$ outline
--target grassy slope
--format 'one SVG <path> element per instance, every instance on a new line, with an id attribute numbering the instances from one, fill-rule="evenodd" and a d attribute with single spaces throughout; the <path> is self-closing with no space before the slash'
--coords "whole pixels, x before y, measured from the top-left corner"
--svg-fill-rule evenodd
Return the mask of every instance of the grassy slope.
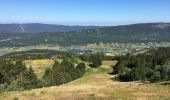
<path id="1" fill-rule="evenodd" d="M 165 86 L 156 84 L 140 85 L 134 82 L 130 82 L 126 83 L 113 81 L 112 78 L 114 76 L 107 74 L 111 69 L 111 68 L 107 67 L 116 62 L 110 62 L 106 61 L 108 62 L 103 62 L 103 64 L 100 68 L 96 69 L 87 68 L 87 72 L 86 73 L 82 78 L 60 86 L 55 86 L 38 89 L 34 89 L 29 91 L 17 92 L 12 92 L 1 94 L 1 95 L 0 99 L 4 100 L 2 99 L 10 100 L 16 97 L 22 100 L 62 100 L 109 100 L 113 100 L 117 99 L 122 100 L 151 100 L 170 99 L 170 86 Z"/>

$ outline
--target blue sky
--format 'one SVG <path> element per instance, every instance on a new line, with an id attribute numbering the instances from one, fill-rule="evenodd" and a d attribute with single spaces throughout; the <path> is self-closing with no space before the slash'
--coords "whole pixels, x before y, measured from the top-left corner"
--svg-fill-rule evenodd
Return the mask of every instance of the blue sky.
<path id="1" fill-rule="evenodd" d="M 73 25 L 112 25 L 127 24 L 136 23 L 157 22 L 170 22 L 170 0 L 0 0 L 0 23 L 33 23 L 31 22 L 40 23 L 62 24 Z"/>

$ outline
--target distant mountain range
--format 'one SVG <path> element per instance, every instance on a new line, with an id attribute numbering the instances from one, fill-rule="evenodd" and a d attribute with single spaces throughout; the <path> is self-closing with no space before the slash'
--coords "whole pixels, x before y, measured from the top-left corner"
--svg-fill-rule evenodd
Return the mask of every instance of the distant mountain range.
<path id="1" fill-rule="evenodd" d="M 53 32 L 65 32 L 72 31 L 81 30 L 95 28 L 99 27 L 97 26 L 76 26 L 60 25 L 48 24 L 34 23 L 30 23 L 28 24 L 0 24 L 0 33 L 38 33 Z"/>
<path id="2" fill-rule="evenodd" d="M 95 28 L 91 29 L 72 31 L 66 32 L 42 33 L 44 34 L 39 33 L 35 34 L 32 33 L 28 34 L 1 34 L 0 37 L 0 47 L 4 47 L 9 46 L 11 47 L 16 46 L 14 47 L 25 46 L 35 45 L 44 44 L 58 44 L 62 46 L 79 45 L 84 45 L 92 43 L 97 43 L 101 42 L 105 43 L 120 42 L 128 43 L 126 42 L 170 42 L 170 23 L 145 23 L 141 24 L 125 25 L 120 26 L 100 27 Z M 58 34 L 53 34 L 56 33 Z"/>

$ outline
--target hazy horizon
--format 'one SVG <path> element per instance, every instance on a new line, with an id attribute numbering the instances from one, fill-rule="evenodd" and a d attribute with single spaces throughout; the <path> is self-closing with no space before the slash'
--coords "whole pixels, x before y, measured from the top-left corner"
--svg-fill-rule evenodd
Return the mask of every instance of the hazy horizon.
<path id="1" fill-rule="evenodd" d="M 42 1 L 40 0 L 31 0 L 27 1 L 19 0 L 4 0 L 0 1 L 0 12 L 1 14 L 0 19 L 0 23 L 44 23 L 51 24 L 72 25 L 81 25 L 85 26 L 89 25 L 104 26 L 110 26 L 123 25 L 139 23 L 143 23 L 164 22 L 170 22 L 170 15 L 168 12 L 170 8 L 169 3 L 170 5 L 170 1 L 166 0 L 167 1 L 157 0 L 125 0 L 114 1 L 112 0 L 84 0 L 86 1 L 78 0 L 47 0 Z"/>
<path id="2" fill-rule="evenodd" d="M 74 24 L 64 23 L 66 24 L 62 23 L 52 23 L 38 22 L 25 22 L 21 23 L 17 22 L 19 23 L 15 22 L 5 22 L 7 23 L 3 22 L 0 22 L 0 24 L 45 24 L 56 25 L 60 25 L 73 26 L 115 26 L 128 25 L 139 24 L 152 23 L 170 23 L 170 22 L 136 22 L 132 23 L 134 22 L 129 23 L 131 22 L 127 23 L 120 23 L 106 24 L 102 24 L 104 25 L 100 24 L 101 25 L 96 24 L 87 24 L 89 23 L 85 24 Z"/>

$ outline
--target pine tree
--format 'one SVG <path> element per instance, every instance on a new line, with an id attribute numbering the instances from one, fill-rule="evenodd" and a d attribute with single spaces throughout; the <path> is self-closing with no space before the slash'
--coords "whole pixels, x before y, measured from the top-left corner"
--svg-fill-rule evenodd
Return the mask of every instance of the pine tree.
<path id="1" fill-rule="evenodd" d="M 76 68 L 78 78 L 79 77 L 82 77 L 80 76 L 84 75 L 86 66 L 85 67 L 85 63 L 81 63 L 79 64 L 78 64 Z"/>
<path id="2" fill-rule="evenodd" d="M 37 76 L 32 68 L 32 66 L 30 66 L 28 70 L 27 77 L 31 84 L 36 85 L 38 80 Z"/>
<path id="3" fill-rule="evenodd" d="M 21 73 L 26 71 L 27 69 L 25 65 L 25 64 L 22 63 L 22 61 L 16 61 L 16 63 L 14 67 L 14 71 L 13 69 L 12 72 L 11 72 L 15 80 L 16 79 L 17 79 L 20 74 Z"/>
<path id="4" fill-rule="evenodd" d="M 170 80 L 170 69 L 169 67 L 168 74 L 168 80 Z"/>
<path id="5" fill-rule="evenodd" d="M 47 68 L 44 73 L 43 77 L 42 78 L 46 80 L 48 80 L 50 76 L 50 75 L 52 72 L 51 68 Z"/>
<path id="6" fill-rule="evenodd" d="M 17 85 L 22 89 L 29 89 L 36 88 L 38 84 L 38 79 L 31 66 L 30 67 L 28 70 L 26 70 L 20 74 L 17 80 Z"/>
<path id="7" fill-rule="evenodd" d="M 6 75 L 1 72 L 0 73 L 0 84 L 9 83 L 9 80 Z"/>

